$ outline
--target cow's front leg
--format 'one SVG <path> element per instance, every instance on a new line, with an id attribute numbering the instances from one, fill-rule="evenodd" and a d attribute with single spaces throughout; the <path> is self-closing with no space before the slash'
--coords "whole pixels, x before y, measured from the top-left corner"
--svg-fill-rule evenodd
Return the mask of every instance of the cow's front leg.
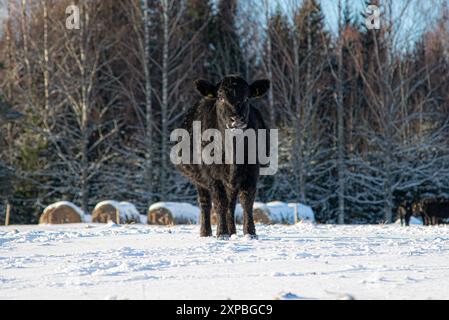
<path id="1" fill-rule="evenodd" d="M 256 231 L 254 222 L 253 213 L 253 208 L 256 192 L 256 186 L 252 186 L 241 189 L 239 198 L 244 212 L 243 221 L 243 229 L 244 235 L 250 236 L 253 239 L 257 239 Z"/>
<path id="2" fill-rule="evenodd" d="M 228 206 L 226 218 L 226 221 L 228 229 L 230 235 L 233 235 L 237 233 L 236 231 L 235 218 L 235 210 L 237 199 L 238 193 L 239 192 L 233 189 L 229 189 L 227 190 L 228 200 Z"/>
<path id="3" fill-rule="evenodd" d="M 210 219 L 212 202 L 210 193 L 208 190 L 201 187 L 197 187 L 198 193 L 198 201 L 201 209 L 200 224 L 201 225 L 200 234 L 201 237 L 208 237 L 212 236 L 211 221 Z"/>
<path id="4" fill-rule="evenodd" d="M 220 239 L 225 240 L 229 239 L 230 234 L 228 228 L 226 221 L 226 217 L 228 205 L 226 190 L 221 182 L 217 182 L 212 189 L 212 199 L 214 207 L 217 217 L 217 238 Z"/>
<path id="5" fill-rule="evenodd" d="M 412 214 L 407 213 L 405 217 L 405 224 L 407 227 L 410 226 L 410 222 L 411 220 Z"/>

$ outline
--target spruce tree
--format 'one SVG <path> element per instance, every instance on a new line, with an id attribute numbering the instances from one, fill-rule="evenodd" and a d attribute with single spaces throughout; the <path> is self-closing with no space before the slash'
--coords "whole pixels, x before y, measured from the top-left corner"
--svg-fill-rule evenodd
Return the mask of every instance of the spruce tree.
<path id="1" fill-rule="evenodd" d="M 12 185 L 13 173 L 12 169 L 8 168 L 7 165 L 0 160 L 0 198 L 3 199 L 7 197 L 11 194 L 12 189 Z M 9 104 L 1 94 L 0 96 L 0 131 L 2 126 L 9 122 L 19 119 L 21 116 L 21 114 L 12 110 Z M 2 146 L 3 141 L 0 141 L 0 149 Z"/>
<path id="2" fill-rule="evenodd" d="M 200 78 L 209 79 L 213 77 L 214 69 L 213 67 L 214 63 L 214 53 L 210 45 L 214 42 L 213 8 L 211 0 L 186 0 L 185 21 L 186 30 L 184 31 L 185 35 L 189 39 L 197 35 L 194 46 L 196 50 L 191 50 L 191 54 L 195 55 L 200 54 L 201 56 L 201 60 L 196 67 L 192 76 L 193 80 Z M 194 60 L 195 56 L 191 59 Z"/>
<path id="3" fill-rule="evenodd" d="M 238 0 L 219 0 L 217 6 L 217 13 L 213 20 L 214 30 L 212 37 L 212 48 L 214 55 L 213 69 L 217 78 L 221 78 L 228 74 L 234 74 L 236 73 L 245 74 L 244 65 L 244 61 L 240 45 L 240 41 L 236 25 L 238 4 Z"/>
<path id="4" fill-rule="evenodd" d="M 295 24 L 299 37 L 298 42 L 300 46 L 299 55 L 300 53 L 300 61 L 304 61 L 312 53 L 315 59 L 324 59 L 325 52 L 325 48 L 329 43 L 329 36 L 327 31 L 325 31 L 324 22 L 324 16 L 321 5 L 315 0 L 306 0 L 303 4 L 295 16 Z M 308 38 L 310 38 L 310 49 L 308 46 Z"/>

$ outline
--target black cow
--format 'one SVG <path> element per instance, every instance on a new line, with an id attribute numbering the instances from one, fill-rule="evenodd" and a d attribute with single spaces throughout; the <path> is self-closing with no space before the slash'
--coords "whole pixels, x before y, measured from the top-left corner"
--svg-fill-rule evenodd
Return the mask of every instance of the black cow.
<path id="1" fill-rule="evenodd" d="M 201 210 L 201 226 L 200 235 L 204 238 L 212 235 L 210 218 L 212 202 L 217 213 L 217 238 L 226 240 L 231 235 L 236 233 L 236 229 L 234 217 L 236 202 L 238 196 L 244 212 L 243 227 L 244 234 L 252 238 L 257 238 L 253 217 L 253 205 L 256 194 L 256 187 L 259 176 L 260 163 L 250 164 L 243 164 L 183 164 L 177 165 L 178 170 L 184 175 L 189 178 L 196 187 L 198 192 L 198 199 Z M 268 129 L 259 111 L 248 103 L 250 99 L 262 97 L 270 89 L 270 82 L 266 80 L 259 80 L 250 85 L 239 76 L 232 75 L 226 77 L 216 85 L 204 80 L 195 81 L 196 88 L 203 97 L 201 101 L 187 112 L 182 127 L 189 132 L 191 138 L 193 134 L 193 121 L 201 121 L 202 132 L 208 129 L 218 129 L 224 138 L 226 129 L 239 129 L 243 130 L 252 129 Z M 224 163 L 225 156 L 223 151 L 222 158 Z M 193 145 L 190 152 L 193 153 Z"/>
<path id="2" fill-rule="evenodd" d="M 419 208 L 421 213 L 423 217 L 423 221 L 424 225 L 436 225 L 442 223 L 444 220 L 449 218 L 449 200 L 443 199 L 426 199 L 421 202 Z"/>

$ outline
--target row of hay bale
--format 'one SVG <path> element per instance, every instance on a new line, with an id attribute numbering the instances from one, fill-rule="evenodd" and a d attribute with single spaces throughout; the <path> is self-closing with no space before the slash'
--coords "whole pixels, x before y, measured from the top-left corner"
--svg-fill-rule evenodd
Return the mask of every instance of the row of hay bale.
<path id="1" fill-rule="evenodd" d="M 104 201 L 97 204 L 93 211 L 91 216 L 87 214 L 80 208 L 71 202 L 65 201 L 61 201 L 48 206 L 43 212 L 39 221 L 40 224 L 55 224 L 78 223 L 86 222 L 101 223 L 107 223 L 111 221 L 115 223 L 123 223 L 128 224 L 141 222 L 140 214 L 134 205 L 128 202 Z"/>
<path id="2" fill-rule="evenodd" d="M 310 207 L 297 203 L 288 203 L 277 201 L 265 203 L 259 202 L 255 202 L 253 206 L 253 215 L 255 223 L 268 224 L 294 224 L 298 222 L 308 222 L 315 223 L 315 217 L 313 211 Z M 243 209 L 240 204 L 237 204 L 235 214 L 236 224 L 243 224 Z M 216 224 L 216 214 L 213 209 L 212 218 L 212 223 Z"/>
<path id="3" fill-rule="evenodd" d="M 254 219 L 256 223 L 269 224 L 293 224 L 299 222 L 307 222 L 314 223 L 316 222 L 314 213 L 311 207 L 297 203 L 286 203 L 277 201 L 267 203 L 255 202 L 253 208 Z M 153 205 L 149 208 L 148 217 L 148 224 L 166 225 L 177 224 L 196 224 L 199 222 L 200 208 L 187 203 L 161 202 Z M 236 224 L 243 224 L 243 209 L 240 204 L 237 204 L 235 212 Z M 216 214 L 214 208 L 212 211 L 211 220 L 212 224 L 216 224 L 217 220 Z"/>
<path id="4" fill-rule="evenodd" d="M 107 223 L 111 221 L 115 223 L 128 224 L 145 222 L 134 205 L 128 202 L 106 201 L 100 202 L 94 209 L 91 216 L 85 213 L 78 207 L 70 202 L 64 201 L 53 204 L 46 208 L 40 218 L 40 224 L 58 224 L 87 222 L 100 223 Z M 253 209 L 255 222 L 265 224 L 293 224 L 297 222 L 308 222 L 315 223 L 315 219 L 313 211 L 310 207 L 296 203 L 287 203 L 277 201 L 267 203 L 255 202 Z M 198 224 L 200 215 L 200 209 L 188 203 L 168 202 L 160 202 L 152 205 L 149 209 L 146 218 L 146 223 L 154 225 L 165 225 Z M 243 224 L 243 210 L 240 204 L 237 204 L 235 213 L 236 223 Z M 215 211 L 213 209 L 211 220 L 214 225 L 217 220 Z"/>

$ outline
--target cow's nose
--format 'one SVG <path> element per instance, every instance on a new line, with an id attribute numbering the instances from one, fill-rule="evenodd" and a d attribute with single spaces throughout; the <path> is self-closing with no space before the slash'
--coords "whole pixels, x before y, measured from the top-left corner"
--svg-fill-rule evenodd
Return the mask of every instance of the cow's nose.
<path id="1" fill-rule="evenodd" d="M 231 120 L 233 125 L 237 125 L 237 126 L 242 124 L 244 123 L 242 119 L 239 117 L 231 117 Z"/>
<path id="2" fill-rule="evenodd" d="M 232 117 L 230 117 L 231 123 L 230 128 L 235 129 L 242 129 L 246 128 L 246 124 L 240 117 L 236 116 Z"/>

